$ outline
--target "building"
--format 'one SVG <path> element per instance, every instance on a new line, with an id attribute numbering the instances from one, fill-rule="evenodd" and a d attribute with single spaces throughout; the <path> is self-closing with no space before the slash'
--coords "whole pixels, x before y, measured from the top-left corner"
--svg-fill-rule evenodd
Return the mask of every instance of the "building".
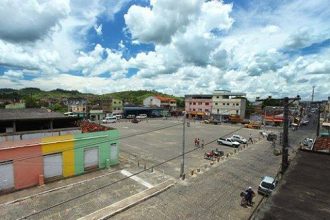
<path id="1" fill-rule="evenodd" d="M 161 96 L 150 96 L 146 98 L 145 98 L 143 102 L 143 105 L 147 107 L 160 107 L 166 109 L 168 109 L 170 112 L 175 111 L 176 111 L 177 106 L 176 99 L 172 98 L 165 97 Z"/>
<path id="2" fill-rule="evenodd" d="M 5 105 L 5 109 L 22 109 L 26 108 L 26 106 L 24 102 L 19 102 L 21 103 L 13 103 Z"/>
<path id="3" fill-rule="evenodd" d="M 212 109 L 212 116 L 215 118 L 220 119 L 226 117 L 230 115 L 239 115 L 241 119 L 245 119 L 246 103 L 246 95 L 245 93 L 241 93 L 233 92 L 226 90 L 215 90 L 213 93 L 212 100 L 213 104 Z"/>
<path id="4" fill-rule="evenodd" d="M 67 98 L 69 99 L 64 99 L 63 103 L 67 106 L 68 110 L 68 112 L 71 112 L 75 114 L 79 117 L 83 118 L 87 116 L 87 99 L 83 98 Z"/>
<path id="5" fill-rule="evenodd" d="M 118 99 L 110 98 L 100 98 L 102 99 L 94 100 L 94 101 L 92 105 L 89 105 L 89 110 L 103 110 L 103 112 L 107 114 L 110 113 L 122 114 L 123 112 L 123 104 L 122 100 Z"/>
<path id="6" fill-rule="evenodd" d="M 50 112 L 46 109 L 28 108 L 30 109 L 0 109 L 0 133 L 9 133 L 26 132 L 26 131 L 51 129 L 76 127 L 75 123 L 77 119 L 64 116 L 63 114 L 56 112 Z"/>
<path id="7" fill-rule="evenodd" d="M 45 131 L 41 131 L 37 134 L 38 138 L 14 141 L 6 141 L 0 142 L 0 193 L 27 188 L 32 186 L 41 185 L 45 182 L 51 181 L 76 175 L 80 175 L 91 170 L 105 168 L 119 163 L 119 149 L 118 140 L 119 134 L 117 130 L 86 122 L 84 122 L 79 129 L 69 131 L 67 130 L 61 134 L 57 135 L 53 132 Z"/>
<path id="8" fill-rule="evenodd" d="M 250 219 L 270 220 L 271 219 L 288 219 L 292 220 L 311 219 L 330 219 L 329 206 L 330 208 L 330 190 L 329 186 L 330 178 L 329 172 L 330 168 L 330 154 L 308 151 L 298 151 L 288 170 L 286 171 L 274 193 L 268 198 L 263 200 L 263 201 Z"/>
<path id="9" fill-rule="evenodd" d="M 124 117 L 128 117 L 126 116 L 131 115 L 137 116 L 141 114 L 145 114 L 149 117 L 159 117 L 170 116 L 169 110 L 167 109 L 162 108 L 158 107 L 150 107 L 132 106 L 125 106 L 124 109 L 124 114 L 123 112 Z"/>
<path id="10" fill-rule="evenodd" d="M 191 117 L 200 118 L 200 119 L 208 117 L 211 115 L 212 107 L 212 95 L 201 95 L 195 94 L 197 95 L 185 95 L 185 109 L 187 116 L 191 118 Z"/>

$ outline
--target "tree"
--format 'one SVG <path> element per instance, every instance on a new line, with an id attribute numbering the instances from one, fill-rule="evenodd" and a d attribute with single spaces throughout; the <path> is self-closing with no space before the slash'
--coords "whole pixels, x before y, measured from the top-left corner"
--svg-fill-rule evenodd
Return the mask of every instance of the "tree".
<path id="1" fill-rule="evenodd" d="M 36 99 L 30 96 L 28 96 L 24 98 L 26 108 L 39 108 L 41 107 L 39 103 L 38 103 Z"/>

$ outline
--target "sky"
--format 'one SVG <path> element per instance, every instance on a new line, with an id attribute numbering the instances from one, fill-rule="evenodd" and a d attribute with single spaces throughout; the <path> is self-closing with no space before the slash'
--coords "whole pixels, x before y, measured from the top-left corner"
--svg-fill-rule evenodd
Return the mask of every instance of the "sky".
<path id="1" fill-rule="evenodd" d="M 44 90 L 50 90 L 58 88 L 100 94 L 130 90 L 155 90 L 177 96 L 188 94 L 209 94 L 218 89 L 223 89 L 247 93 L 247 97 L 252 100 L 256 97 L 294 97 L 299 94 L 304 100 L 311 100 L 312 86 L 315 86 L 315 98 L 319 100 L 326 99 L 330 94 L 330 0 L 289 0 L 237 0 L 214 1 L 193 0 L 24 0 L 0 0 L 0 88 L 12 88 L 37 87 Z"/>

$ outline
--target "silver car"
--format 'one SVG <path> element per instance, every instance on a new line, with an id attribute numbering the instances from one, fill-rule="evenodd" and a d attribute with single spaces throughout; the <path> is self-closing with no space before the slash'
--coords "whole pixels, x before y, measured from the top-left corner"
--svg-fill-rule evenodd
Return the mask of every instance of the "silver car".
<path id="1" fill-rule="evenodd" d="M 264 176 L 261 181 L 258 188 L 258 193 L 267 196 L 269 196 L 275 188 L 278 182 L 272 177 L 268 176 Z"/>

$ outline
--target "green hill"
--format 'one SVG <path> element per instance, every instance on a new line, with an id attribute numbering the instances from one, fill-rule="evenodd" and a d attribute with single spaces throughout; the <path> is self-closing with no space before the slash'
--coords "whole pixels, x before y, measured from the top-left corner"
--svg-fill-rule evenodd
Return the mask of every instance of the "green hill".
<path id="1" fill-rule="evenodd" d="M 101 98 L 115 98 L 123 100 L 124 103 L 128 103 L 138 105 L 142 105 L 145 98 L 149 96 L 158 95 L 175 98 L 177 101 L 178 107 L 184 107 L 184 99 L 181 97 L 177 97 L 152 90 L 125 91 L 105 94 L 101 95 L 97 95 L 89 93 L 82 93 L 76 90 L 67 90 L 59 89 L 48 91 L 44 91 L 37 88 L 9 89 L 11 88 L 0 88 L 0 99 L 15 101 L 22 100 L 28 101 L 33 103 L 31 107 L 35 107 L 42 106 L 49 107 L 47 101 L 50 100 L 60 105 L 63 98 L 85 98 L 89 101 Z"/>

